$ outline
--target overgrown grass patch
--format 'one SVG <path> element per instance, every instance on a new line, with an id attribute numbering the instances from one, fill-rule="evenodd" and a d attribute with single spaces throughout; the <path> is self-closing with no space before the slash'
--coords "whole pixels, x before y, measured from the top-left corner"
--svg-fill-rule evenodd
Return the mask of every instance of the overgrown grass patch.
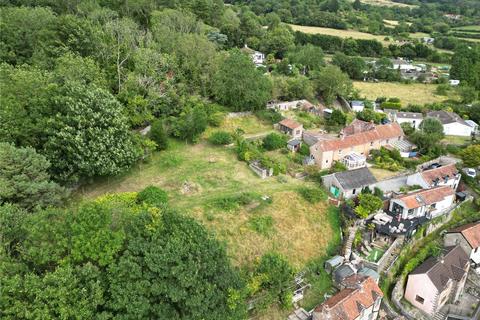
<path id="1" fill-rule="evenodd" d="M 257 194 L 249 192 L 245 192 L 237 195 L 231 195 L 221 196 L 213 200 L 211 204 L 214 208 L 224 211 L 230 212 L 238 209 L 243 206 L 250 204 L 254 201 L 259 199 L 259 196 Z"/>
<path id="2" fill-rule="evenodd" d="M 264 236 L 268 236 L 272 234 L 274 231 L 274 220 L 271 216 L 267 215 L 257 215 L 250 217 L 248 222 L 251 229 L 256 232 Z"/>
<path id="3" fill-rule="evenodd" d="M 323 200 L 327 200 L 327 195 L 325 191 L 324 190 L 320 188 L 310 187 L 302 187 L 298 189 L 299 194 L 307 201 L 313 204 L 313 203 L 317 203 Z"/>

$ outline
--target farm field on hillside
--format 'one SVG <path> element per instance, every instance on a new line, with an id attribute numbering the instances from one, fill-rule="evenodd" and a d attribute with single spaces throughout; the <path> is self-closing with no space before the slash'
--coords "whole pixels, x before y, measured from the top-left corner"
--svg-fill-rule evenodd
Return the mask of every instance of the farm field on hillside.
<path id="1" fill-rule="evenodd" d="M 154 154 L 148 163 L 140 164 L 123 176 L 98 182 L 79 191 L 79 197 L 92 198 L 108 193 L 138 191 L 149 185 L 159 186 L 168 192 L 171 206 L 179 211 L 194 217 L 203 223 L 217 235 L 219 239 L 226 242 L 228 250 L 235 264 L 242 265 L 250 262 L 270 250 L 276 250 L 285 255 L 293 266 L 300 268 L 312 258 L 323 255 L 334 233 L 327 218 L 327 204 L 324 200 L 316 204 L 312 204 L 303 199 L 297 190 L 311 183 L 285 176 L 281 179 L 274 177 L 263 180 L 256 176 L 248 167 L 246 163 L 238 161 L 232 148 L 212 146 L 205 142 L 193 145 L 173 141 L 168 150 Z M 230 200 L 248 193 L 257 194 L 257 200 L 247 205 L 224 209 Z M 271 198 L 271 204 L 258 198 L 265 195 Z M 255 228 L 260 229 L 265 228 L 265 233 L 257 232 Z"/>
<path id="2" fill-rule="evenodd" d="M 417 83 L 407 84 L 392 82 L 383 82 L 377 83 L 356 81 L 354 84 L 355 89 L 360 90 L 360 95 L 365 96 L 369 99 L 374 100 L 378 97 L 395 97 L 400 98 L 403 106 L 407 106 L 409 104 L 418 104 L 422 105 L 426 103 L 440 102 L 450 98 L 453 99 L 457 97 L 453 93 L 450 97 L 435 95 L 434 93 L 437 85 L 433 84 L 421 84 Z"/>
<path id="3" fill-rule="evenodd" d="M 381 6 L 386 6 L 393 7 L 391 6 L 405 7 L 403 8 L 408 7 L 413 8 L 417 7 L 416 5 L 412 5 L 401 3 L 396 2 L 388 0 L 362 0 L 362 3 L 370 5 Z M 354 2 L 354 0 L 351 0 L 351 2 Z"/>
<path id="4" fill-rule="evenodd" d="M 350 38 L 356 39 L 377 40 L 385 44 L 389 44 L 389 42 L 384 40 L 385 36 L 379 35 L 375 35 L 358 31 L 352 30 L 344 30 L 329 28 L 322 27 L 304 26 L 290 24 L 293 30 L 302 32 L 310 34 L 321 34 L 335 36 L 343 38 L 347 38 L 352 37 Z"/>

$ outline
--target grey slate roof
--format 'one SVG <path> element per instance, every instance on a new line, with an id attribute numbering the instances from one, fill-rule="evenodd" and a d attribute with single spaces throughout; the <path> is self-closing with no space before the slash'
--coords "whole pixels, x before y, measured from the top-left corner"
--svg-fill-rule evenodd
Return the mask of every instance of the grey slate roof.
<path id="1" fill-rule="evenodd" d="M 446 247 L 442 255 L 437 258 L 431 257 L 409 274 L 426 274 L 439 291 L 443 290 L 450 279 L 457 281 L 461 280 L 465 272 L 464 268 L 469 261 L 469 257 L 460 246 L 453 246 L 449 247 Z"/>
<path id="2" fill-rule="evenodd" d="M 443 125 L 447 124 L 457 122 L 461 124 L 469 126 L 461 117 L 456 114 L 452 112 L 449 112 L 442 110 L 438 111 L 434 111 L 427 113 L 427 117 L 435 118 L 439 120 Z"/>
<path id="3" fill-rule="evenodd" d="M 373 175 L 368 168 L 364 167 L 359 169 L 352 170 L 335 173 L 335 177 L 342 187 L 343 189 L 348 190 L 356 188 L 360 188 L 371 185 L 377 182 L 376 178 Z"/>

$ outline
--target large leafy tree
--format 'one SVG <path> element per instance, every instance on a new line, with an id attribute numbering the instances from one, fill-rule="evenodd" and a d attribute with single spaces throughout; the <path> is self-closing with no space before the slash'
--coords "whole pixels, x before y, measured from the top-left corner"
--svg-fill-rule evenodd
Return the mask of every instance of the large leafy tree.
<path id="1" fill-rule="evenodd" d="M 121 105 L 111 94 L 94 86 L 83 86 L 77 83 L 73 83 L 61 88 L 53 99 L 54 106 L 58 113 L 49 120 L 48 140 L 44 146 L 45 154 L 52 164 L 52 170 L 56 178 L 63 181 L 75 181 L 81 178 L 85 178 L 118 174 L 130 166 L 140 157 L 140 151 L 135 140 L 129 130 L 126 117 L 122 113 Z"/>
<path id="2" fill-rule="evenodd" d="M 321 94 L 327 105 L 331 105 L 335 99 L 339 96 L 343 96 L 344 97 L 349 95 L 353 89 L 352 83 L 348 76 L 340 70 L 337 66 L 329 65 L 321 70 L 321 71 L 313 74 L 313 80 L 316 85 L 317 89 Z"/>
<path id="3" fill-rule="evenodd" d="M 422 153 L 432 153 L 436 155 L 438 152 L 439 146 L 439 142 L 444 136 L 442 123 L 438 119 L 434 118 L 425 118 L 420 125 L 419 129 L 411 134 L 410 138 L 417 146 Z"/>
<path id="4" fill-rule="evenodd" d="M 221 65 L 219 70 L 215 76 L 215 79 L 213 91 L 216 98 L 219 102 L 237 111 L 257 110 L 265 107 L 266 102 L 270 99 L 271 93 L 271 81 L 258 70 L 254 66 L 249 57 L 245 55 L 238 50 L 233 50 Z"/>
<path id="5" fill-rule="evenodd" d="M 461 153 L 462 159 L 465 165 L 471 167 L 475 168 L 480 166 L 480 145 L 476 144 L 478 145 L 471 145 L 464 149 Z"/>
<path id="6" fill-rule="evenodd" d="M 236 271 L 231 267 L 224 249 L 204 228 L 192 219 L 168 210 L 149 206 L 148 202 L 139 200 L 134 192 L 121 195 L 110 195 L 82 205 L 76 210 L 48 209 L 33 215 L 22 214 L 21 210 L 11 205 L 0 206 L 0 276 L 2 280 L 2 298 L 0 302 L 0 317 L 7 319 L 26 318 L 115 319 L 239 319 L 244 318 L 246 309 L 242 297 L 242 285 Z"/>
<path id="7" fill-rule="evenodd" d="M 265 35 L 261 44 L 261 49 L 267 53 L 272 53 L 279 57 L 283 57 L 288 50 L 294 46 L 294 37 L 292 33 L 288 27 L 284 25 L 279 25 L 275 27 L 268 30 Z"/>
<path id="8" fill-rule="evenodd" d="M 17 148 L 13 145 L 8 143 L 0 143 L 0 204 L 10 202 L 28 209 L 35 207 L 44 207 L 50 205 L 57 205 L 61 203 L 66 194 L 65 190 L 57 184 L 51 180 L 48 171 L 50 164 L 45 157 L 39 154 L 32 148 Z"/>

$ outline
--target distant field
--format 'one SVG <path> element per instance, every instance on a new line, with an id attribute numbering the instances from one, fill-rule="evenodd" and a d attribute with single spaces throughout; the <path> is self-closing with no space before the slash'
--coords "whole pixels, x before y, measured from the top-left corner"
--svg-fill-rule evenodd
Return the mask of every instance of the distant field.
<path id="1" fill-rule="evenodd" d="M 407 106 L 409 104 L 418 104 L 422 105 L 426 103 L 439 102 L 443 101 L 449 98 L 457 98 L 453 95 L 449 97 L 435 95 L 434 93 L 437 85 L 433 84 L 421 84 L 417 83 L 411 84 L 406 84 L 390 82 L 383 82 L 377 83 L 356 81 L 354 84 L 355 89 L 360 90 L 360 93 L 368 98 L 373 100 L 382 96 L 389 98 L 390 97 L 395 97 L 400 98 L 403 106 Z"/>
<path id="2" fill-rule="evenodd" d="M 480 25 L 468 25 L 470 26 L 466 26 L 453 28 L 453 30 L 459 30 L 457 31 L 464 30 L 471 31 L 476 32 L 474 31 L 479 32 L 480 32 Z"/>
<path id="3" fill-rule="evenodd" d="M 383 21 L 387 27 L 390 26 L 390 27 L 394 27 L 400 24 L 401 23 L 397 20 L 390 20 L 384 19 Z M 406 24 L 410 26 L 411 25 L 413 24 L 410 22 L 406 22 Z"/>
<path id="4" fill-rule="evenodd" d="M 320 27 L 304 26 L 290 24 L 293 30 L 302 32 L 310 34 L 321 34 L 335 36 L 343 38 L 363 39 L 368 40 L 373 40 L 371 39 L 377 40 L 385 44 L 389 44 L 389 42 L 384 40 L 385 36 L 379 35 L 375 35 L 358 31 L 352 30 L 344 30 L 329 28 Z"/>
<path id="5" fill-rule="evenodd" d="M 362 3 L 368 4 L 370 5 L 385 6 L 389 6 L 408 7 L 413 8 L 418 6 L 401 3 L 394 2 L 389 0 L 362 0 Z M 354 0 L 352 0 L 353 3 Z"/>

